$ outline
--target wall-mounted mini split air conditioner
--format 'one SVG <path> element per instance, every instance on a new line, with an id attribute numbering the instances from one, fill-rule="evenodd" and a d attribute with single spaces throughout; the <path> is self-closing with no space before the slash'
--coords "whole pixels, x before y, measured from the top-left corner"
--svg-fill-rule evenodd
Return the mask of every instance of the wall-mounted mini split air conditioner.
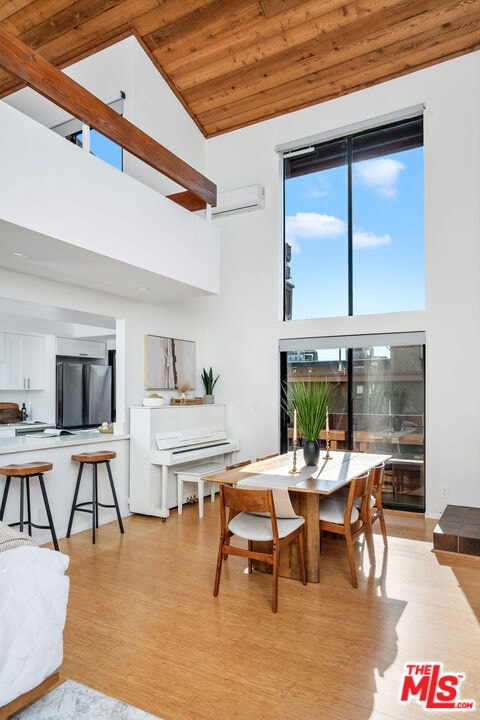
<path id="1" fill-rule="evenodd" d="M 222 216 L 264 208 L 265 204 L 265 194 L 264 187 L 259 184 L 243 187 L 227 191 L 219 192 L 217 199 L 217 206 L 211 208 L 211 214 L 215 217 Z"/>

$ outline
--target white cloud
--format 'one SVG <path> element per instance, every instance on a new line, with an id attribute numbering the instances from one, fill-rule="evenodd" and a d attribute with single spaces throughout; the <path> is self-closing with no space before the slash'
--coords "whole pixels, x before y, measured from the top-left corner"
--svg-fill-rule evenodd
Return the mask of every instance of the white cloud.
<path id="1" fill-rule="evenodd" d="M 358 231 L 354 231 L 353 236 L 353 245 L 354 249 L 374 248 L 380 246 L 390 244 L 392 239 L 390 234 L 387 233 L 382 236 L 375 235 L 373 232 Z"/>
<path id="2" fill-rule="evenodd" d="M 328 196 L 328 192 L 312 185 L 305 188 L 305 196 L 310 199 L 315 199 L 322 198 Z"/>
<path id="3" fill-rule="evenodd" d="M 398 191 L 397 184 L 401 171 L 405 169 L 405 164 L 391 158 L 379 158 L 360 162 L 355 165 L 355 179 L 361 184 L 374 190 L 380 194 L 389 197 L 397 196 Z"/>
<path id="4" fill-rule="evenodd" d="M 321 173 L 320 175 L 308 176 L 308 180 L 304 181 L 302 188 L 304 193 L 307 198 L 314 199 L 326 197 L 328 196 L 331 190 L 331 185 Z"/>
<path id="5" fill-rule="evenodd" d="M 301 252 L 299 241 L 303 239 L 311 239 L 318 240 L 335 238 L 346 234 L 347 230 L 346 222 L 336 217 L 312 212 L 301 212 L 286 217 L 286 240 L 291 246 L 293 255 Z M 353 248 L 358 249 L 368 249 L 390 244 L 392 239 L 390 234 L 378 235 L 370 231 L 354 230 L 353 237 Z"/>
<path id="6" fill-rule="evenodd" d="M 313 212 L 299 212 L 292 216 L 286 216 L 286 240 L 292 247 L 292 252 L 297 253 L 301 251 L 298 242 L 299 239 L 322 239 L 338 237 L 346 232 L 346 225 L 344 221 L 333 216 L 325 215 Z"/>

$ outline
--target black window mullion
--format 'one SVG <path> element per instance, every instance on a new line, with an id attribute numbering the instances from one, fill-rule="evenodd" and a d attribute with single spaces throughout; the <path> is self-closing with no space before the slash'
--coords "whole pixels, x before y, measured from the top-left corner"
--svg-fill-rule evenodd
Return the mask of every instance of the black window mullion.
<path id="1" fill-rule="evenodd" d="M 283 192 L 282 196 L 283 208 L 283 226 L 282 231 L 283 235 L 283 311 L 282 316 L 284 321 L 290 319 L 287 315 L 287 305 L 286 301 L 287 283 L 286 243 L 286 214 L 285 210 L 286 202 L 286 189 L 285 182 L 288 176 L 289 163 L 285 158 L 283 161 L 283 173 L 284 177 L 283 182 Z"/>
<path id="2" fill-rule="evenodd" d="M 352 139 L 349 137 L 347 144 L 348 182 L 348 253 L 348 315 L 353 316 L 353 216 L 353 211 L 352 173 L 353 155 L 353 146 Z"/>
<path id="3" fill-rule="evenodd" d="M 347 363 L 346 371 L 347 369 L 347 419 L 346 442 L 346 446 L 347 450 L 352 450 L 353 446 L 353 367 L 353 348 L 348 347 L 346 355 Z"/>
<path id="4" fill-rule="evenodd" d="M 284 398 L 284 388 L 288 380 L 288 371 L 287 352 L 280 352 L 280 396 L 279 400 L 280 406 L 280 450 L 282 454 L 286 453 L 289 449 L 288 430 L 288 426 L 289 418 L 283 404 Z"/>

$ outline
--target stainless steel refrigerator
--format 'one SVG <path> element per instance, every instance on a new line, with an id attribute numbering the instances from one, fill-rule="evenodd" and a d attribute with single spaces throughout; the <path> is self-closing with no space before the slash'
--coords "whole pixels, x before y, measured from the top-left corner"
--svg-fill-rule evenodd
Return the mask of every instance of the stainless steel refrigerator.
<path id="1" fill-rule="evenodd" d="M 56 401 L 57 405 L 56 418 L 57 426 L 63 428 L 76 428 L 97 426 L 106 421 L 111 422 L 112 404 L 112 367 L 104 365 L 68 362 L 58 362 L 56 368 Z"/>

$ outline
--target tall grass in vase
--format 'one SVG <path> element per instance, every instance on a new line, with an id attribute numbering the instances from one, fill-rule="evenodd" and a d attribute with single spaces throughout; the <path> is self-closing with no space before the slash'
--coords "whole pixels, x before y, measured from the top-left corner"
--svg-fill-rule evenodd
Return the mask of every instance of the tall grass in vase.
<path id="1" fill-rule="evenodd" d="M 292 381 L 285 385 L 285 409 L 291 418 L 295 409 L 297 417 L 297 427 L 304 440 L 304 459 L 306 465 L 317 465 L 320 449 L 319 436 L 325 425 L 330 395 L 330 388 L 327 382 L 313 381 L 315 382 Z"/>

